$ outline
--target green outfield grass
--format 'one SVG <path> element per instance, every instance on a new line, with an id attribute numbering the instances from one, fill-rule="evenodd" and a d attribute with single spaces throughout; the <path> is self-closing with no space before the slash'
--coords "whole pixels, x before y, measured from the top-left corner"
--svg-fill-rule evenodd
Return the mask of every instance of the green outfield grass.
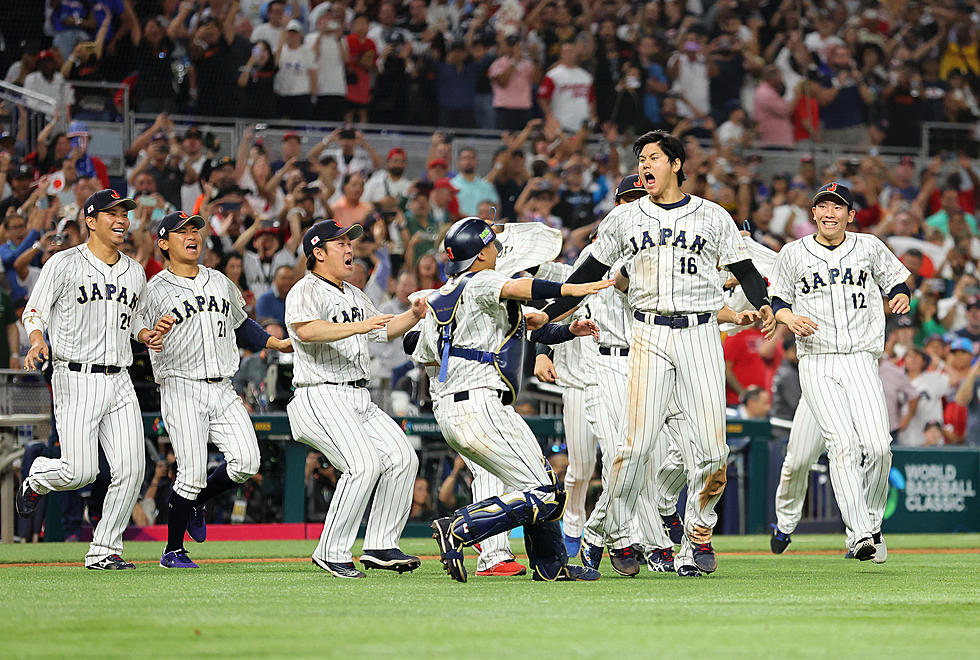
<path id="1" fill-rule="evenodd" d="M 314 541 L 190 544 L 193 559 L 301 558 L 300 561 L 205 563 L 199 571 L 168 571 L 157 566 L 161 544 L 127 543 L 126 559 L 152 561 L 120 573 L 88 571 L 81 567 L 85 544 L 0 545 L 0 658 L 207 658 L 211 657 L 470 658 L 707 658 L 814 657 L 879 659 L 936 657 L 977 657 L 980 635 L 980 535 L 890 535 L 887 539 L 891 554 L 885 566 L 843 559 L 840 536 L 794 536 L 791 555 L 770 556 L 767 537 L 720 537 L 715 544 L 720 553 L 718 573 L 703 579 L 685 579 L 642 571 L 637 579 L 625 579 L 605 570 L 599 583 L 536 584 L 528 578 L 472 578 L 466 585 L 450 581 L 437 561 L 428 559 L 414 575 L 370 571 L 366 580 L 350 581 L 333 578 L 308 563 Z M 406 552 L 435 555 L 433 540 L 410 539 L 402 543 Z M 10 565 L 23 562 L 78 562 L 72 566 Z"/>

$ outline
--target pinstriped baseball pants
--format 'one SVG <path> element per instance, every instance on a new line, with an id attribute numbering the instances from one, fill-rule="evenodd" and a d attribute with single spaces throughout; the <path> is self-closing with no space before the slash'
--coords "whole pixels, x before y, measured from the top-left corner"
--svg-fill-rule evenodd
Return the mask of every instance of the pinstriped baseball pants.
<path id="1" fill-rule="evenodd" d="M 34 461 L 28 481 L 31 487 L 39 493 L 76 490 L 94 481 L 98 474 L 98 446 L 102 446 L 110 467 L 111 479 L 105 498 L 102 517 L 93 531 L 93 539 L 85 559 L 86 565 L 94 564 L 111 554 L 121 554 L 123 550 L 123 534 L 129 523 L 143 479 L 146 462 L 140 410 L 130 376 L 125 369 L 116 374 L 90 374 L 70 371 L 62 364 L 56 364 L 52 377 L 54 412 L 61 445 L 61 459 L 39 458 Z"/>
<path id="2" fill-rule="evenodd" d="M 299 389 L 286 407 L 293 438 L 320 451 L 341 474 L 333 499 L 326 515 L 322 535 L 313 556 L 325 562 L 346 563 L 352 560 L 351 548 L 355 540 L 360 522 L 373 492 L 374 498 L 365 533 L 364 548 L 372 550 L 396 548 L 410 512 L 414 483 L 418 470 L 418 458 L 399 425 L 372 402 L 368 389 L 341 385 L 323 384 Z"/>
<path id="3" fill-rule="evenodd" d="M 589 483 L 595 468 L 596 458 L 596 438 L 586 417 L 587 389 L 567 387 L 562 389 L 563 418 L 569 462 L 564 481 L 567 499 L 563 522 L 564 533 L 568 536 L 577 538 L 582 535 L 586 517 L 585 506 Z"/>

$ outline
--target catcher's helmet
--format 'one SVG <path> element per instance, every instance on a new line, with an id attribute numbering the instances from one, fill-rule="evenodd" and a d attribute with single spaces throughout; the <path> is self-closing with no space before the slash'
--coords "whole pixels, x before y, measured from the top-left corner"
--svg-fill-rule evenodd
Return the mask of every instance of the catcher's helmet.
<path id="1" fill-rule="evenodd" d="M 459 220 L 453 224 L 445 236 L 444 243 L 449 260 L 445 267 L 446 275 L 455 275 L 468 269 L 476 259 L 477 255 L 490 243 L 495 243 L 499 252 L 501 245 L 496 240 L 496 235 L 492 228 L 481 218 L 471 216 Z"/>

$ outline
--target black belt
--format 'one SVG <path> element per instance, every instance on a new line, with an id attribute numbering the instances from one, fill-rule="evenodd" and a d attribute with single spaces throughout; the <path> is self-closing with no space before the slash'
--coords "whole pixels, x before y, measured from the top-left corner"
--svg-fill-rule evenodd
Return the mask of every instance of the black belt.
<path id="1" fill-rule="evenodd" d="M 462 392 L 458 392 L 453 394 L 453 402 L 459 402 L 466 401 L 470 399 L 470 391 L 464 391 Z M 504 395 L 504 391 L 495 390 L 496 396 L 502 400 Z"/>
<path id="2" fill-rule="evenodd" d="M 635 311 L 633 317 L 640 321 L 668 327 L 674 329 L 679 329 L 706 323 L 711 319 L 711 313 L 704 313 L 688 315 L 681 315 L 665 316 Z M 692 323 L 691 317 L 696 321 Z"/>
<path id="3" fill-rule="evenodd" d="M 629 347 L 617 347 L 599 346 L 599 354 L 606 356 L 629 356 Z"/>
<path id="4" fill-rule="evenodd" d="M 208 378 L 200 379 L 203 381 L 209 383 L 219 383 L 224 381 L 226 379 L 223 377 L 216 377 L 214 378 Z"/>
<path id="5" fill-rule="evenodd" d="M 115 374 L 122 371 L 123 367 L 111 365 L 85 364 L 74 362 L 70 362 L 66 365 L 70 371 L 77 372 L 101 374 Z"/>
<path id="6" fill-rule="evenodd" d="M 294 387 L 313 387 L 326 384 L 329 385 L 346 386 L 364 388 L 368 386 L 369 381 L 366 379 L 359 379 L 361 380 L 342 382 L 331 382 L 325 381 L 316 383 L 302 384 L 298 384 Z"/>

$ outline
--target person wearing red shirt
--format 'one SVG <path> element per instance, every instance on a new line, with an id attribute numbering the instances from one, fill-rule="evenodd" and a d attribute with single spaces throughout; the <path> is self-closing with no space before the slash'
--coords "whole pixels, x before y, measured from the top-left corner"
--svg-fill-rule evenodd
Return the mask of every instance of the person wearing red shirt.
<path id="1" fill-rule="evenodd" d="M 759 386 L 771 394 L 772 381 L 775 373 L 782 360 L 783 350 L 781 341 L 766 341 L 764 333 L 756 327 L 751 327 L 725 338 L 723 345 L 726 364 L 726 403 L 730 406 L 739 406 L 740 396 L 752 385 Z"/>
<path id="2" fill-rule="evenodd" d="M 377 57 L 377 48 L 374 42 L 366 36 L 370 25 L 368 15 L 359 13 L 354 19 L 351 26 L 352 33 L 347 36 L 347 44 L 349 53 L 347 63 L 348 78 L 346 99 L 348 103 L 348 110 L 345 117 L 347 122 L 355 121 L 355 114 L 359 122 L 366 123 L 368 106 L 371 100 L 370 94 L 372 73 L 376 69 Z"/>

